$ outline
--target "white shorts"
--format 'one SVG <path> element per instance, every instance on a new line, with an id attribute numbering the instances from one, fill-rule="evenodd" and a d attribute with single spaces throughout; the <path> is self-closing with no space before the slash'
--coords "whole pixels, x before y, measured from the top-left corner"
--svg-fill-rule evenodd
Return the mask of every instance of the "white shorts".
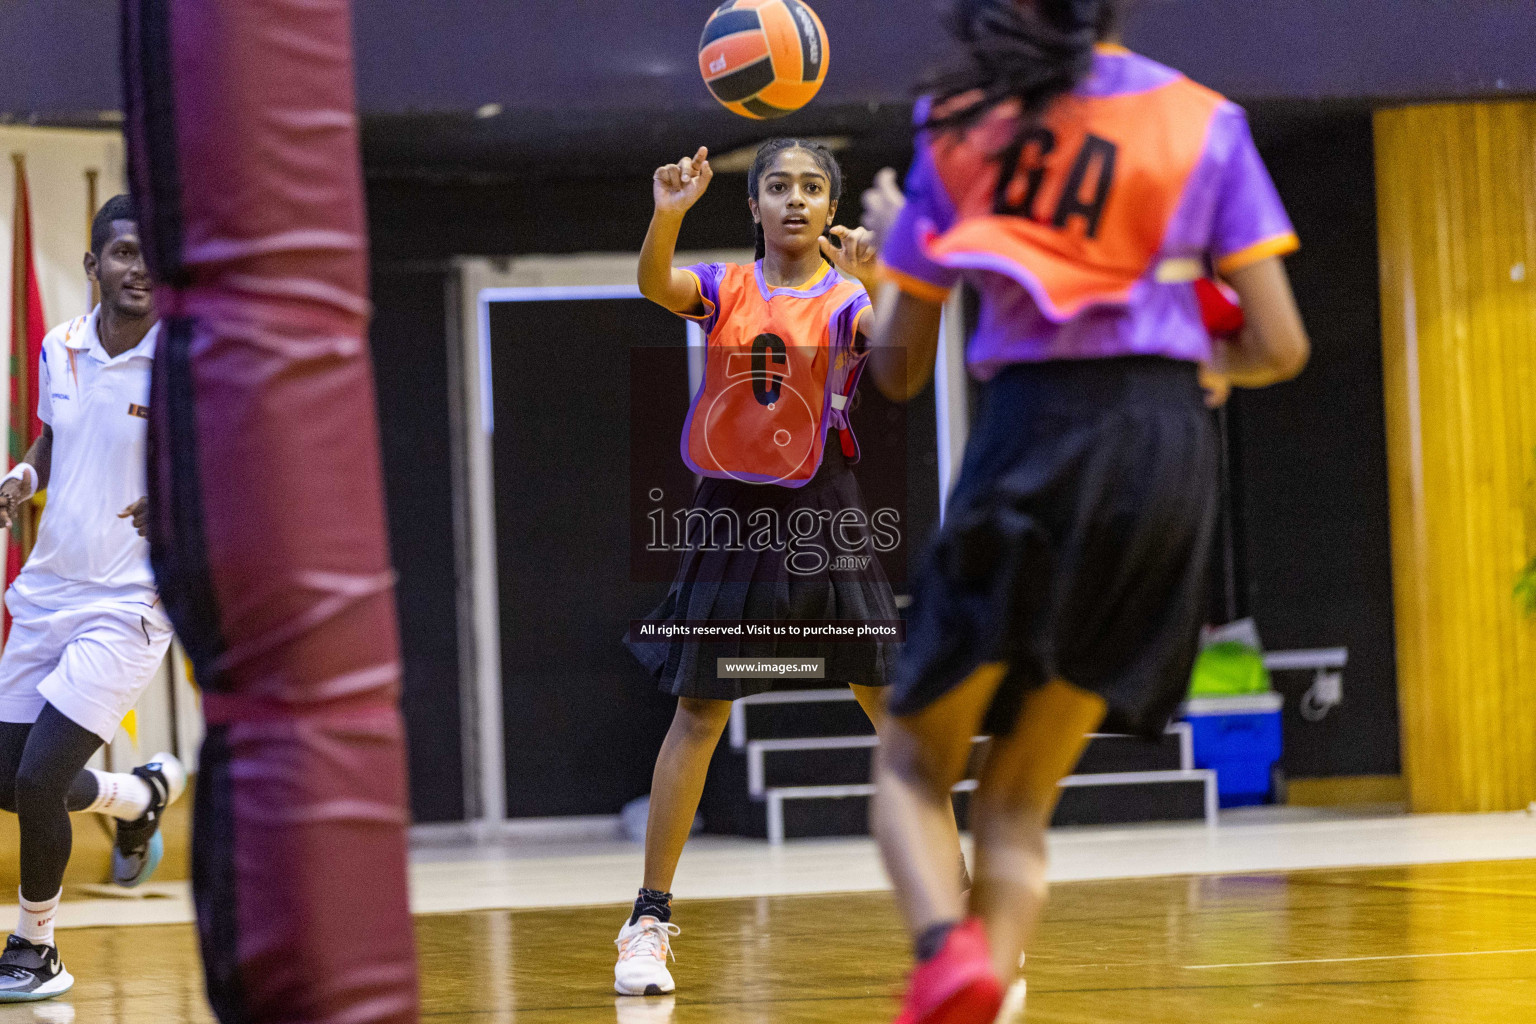
<path id="1" fill-rule="evenodd" d="M 0 722 L 34 723 L 47 702 L 74 722 L 109 743 L 160 668 L 173 635 L 162 615 L 145 608 L 143 615 L 128 603 L 87 603 L 60 610 L 38 608 L 11 590 L 4 599 L 12 617 L 11 631 L 0 658 Z"/>

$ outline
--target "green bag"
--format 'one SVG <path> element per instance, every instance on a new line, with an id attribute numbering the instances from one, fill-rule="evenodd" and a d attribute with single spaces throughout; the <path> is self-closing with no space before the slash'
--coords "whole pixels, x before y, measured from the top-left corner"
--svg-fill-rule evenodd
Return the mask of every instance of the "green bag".
<path id="1" fill-rule="evenodd" d="M 1227 697 L 1266 693 L 1271 691 L 1271 680 L 1260 653 L 1248 645 L 1231 641 L 1212 644 L 1201 651 L 1195 664 L 1189 694 L 1190 698 Z"/>

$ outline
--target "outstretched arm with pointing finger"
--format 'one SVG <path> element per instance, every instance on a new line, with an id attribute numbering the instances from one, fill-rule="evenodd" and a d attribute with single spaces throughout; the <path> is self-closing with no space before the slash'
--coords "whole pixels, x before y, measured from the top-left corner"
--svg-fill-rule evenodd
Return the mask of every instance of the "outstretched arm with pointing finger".
<path id="1" fill-rule="evenodd" d="M 704 311 L 696 279 L 690 274 L 672 267 L 679 233 L 685 215 L 706 191 L 714 173 L 709 164 L 707 147 L 700 147 L 695 155 L 657 169 L 653 177 L 654 214 L 642 248 L 638 269 L 638 282 L 642 295 L 673 312 L 698 315 Z"/>

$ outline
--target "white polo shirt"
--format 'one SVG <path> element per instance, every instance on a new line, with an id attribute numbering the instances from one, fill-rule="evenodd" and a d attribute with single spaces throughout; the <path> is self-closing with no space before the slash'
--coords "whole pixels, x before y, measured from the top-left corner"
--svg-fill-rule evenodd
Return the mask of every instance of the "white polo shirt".
<path id="1" fill-rule="evenodd" d="M 160 324 L 156 324 L 135 348 L 110 358 L 97 335 L 98 310 L 56 328 L 44 339 L 39 374 L 38 417 L 53 428 L 53 446 L 46 504 L 35 547 L 13 586 L 18 595 L 39 607 L 58 609 L 96 602 L 142 604 L 151 609 L 153 617 L 164 620 L 149 557 L 149 544 L 119 512 L 147 494 L 146 454 L 151 373 Z"/>

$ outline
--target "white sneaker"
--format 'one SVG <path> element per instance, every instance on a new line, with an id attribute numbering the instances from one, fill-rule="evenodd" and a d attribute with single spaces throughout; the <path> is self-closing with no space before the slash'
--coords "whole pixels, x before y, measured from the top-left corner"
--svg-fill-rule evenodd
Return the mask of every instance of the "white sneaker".
<path id="1" fill-rule="evenodd" d="M 1013 983 L 1007 991 L 998 1015 L 995 1019 L 995 1024 L 1023 1024 L 1026 1001 L 1026 981 L 1021 977 Z"/>
<path id="2" fill-rule="evenodd" d="M 644 996 L 674 993 L 675 984 L 667 968 L 667 961 L 671 958 L 670 939 L 682 930 L 676 925 L 662 922 L 651 916 L 643 916 L 633 925 L 626 923 L 615 942 L 619 955 L 615 968 L 615 991 L 621 995 Z"/>
<path id="3" fill-rule="evenodd" d="M 187 785 L 187 772 L 179 760 L 169 753 L 160 753 L 148 763 L 134 769 L 132 773 L 146 783 L 151 793 L 150 805 L 143 815 L 132 821 L 118 821 L 112 857 L 113 881 L 120 886 L 131 888 L 139 886 L 152 876 L 163 858 L 164 840 L 160 830 L 164 810 L 182 795 Z"/>

